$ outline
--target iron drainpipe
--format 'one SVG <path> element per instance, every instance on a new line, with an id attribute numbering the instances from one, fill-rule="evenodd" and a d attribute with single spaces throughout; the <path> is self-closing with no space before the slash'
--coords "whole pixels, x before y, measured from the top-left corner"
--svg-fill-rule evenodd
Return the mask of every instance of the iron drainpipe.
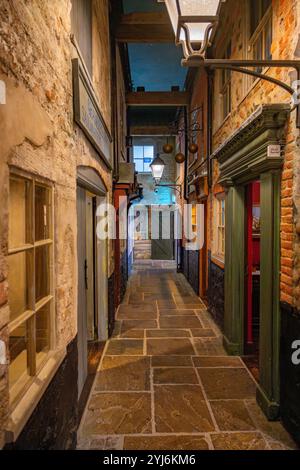
<path id="1" fill-rule="evenodd" d="M 208 100 L 207 121 L 208 125 L 207 134 L 207 165 L 208 183 L 208 187 L 211 188 L 212 182 L 212 163 L 210 157 L 212 153 L 212 108 L 213 86 L 213 71 L 207 70 L 208 82 L 207 80 L 208 94 Z"/>
<path id="2" fill-rule="evenodd" d="M 187 186 L 188 160 L 188 156 L 189 152 L 188 147 L 188 118 L 187 109 L 188 108 L 184 107 L 184 119 L 185 139 L 185 147 L 184 151 L 186 158 L 185 157 L 184 168 L 184 190 L 183 195 L 185 200 L 187 201 L 188 197 L 187 192 Z"/>

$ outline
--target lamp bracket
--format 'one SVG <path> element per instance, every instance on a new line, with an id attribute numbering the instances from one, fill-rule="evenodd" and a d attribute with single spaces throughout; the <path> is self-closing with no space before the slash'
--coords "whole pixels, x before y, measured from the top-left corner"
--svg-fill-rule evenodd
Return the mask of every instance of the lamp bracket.
<path id="1" fill-rule="evenodd" d="M 183 66 L 194 67 L 203 67 L 211 69 L 225 69 L 244 74 L 253 76 L 272 83 L 282 88 L 292 96 L 297 94 L 296 90 L 282 81 L 257 71 L 248 69 L 248 67 L 257 67 L 262 68 L 266 67 L 273 68 L 291 68 L 297 71 L 297 81 L 300 81 L 300 60 L 242 60 L 220 59 L 207 59 L 193 56 L 187 59 L 183 59 L 182 64 Z M 296 127 L 300 129 L 300 97 L 296 96 L 296 102 L 291 110 L 297 109 Z"/>
<path id="2" fill-rule="evenodd" d="M 172 184 L 156 183 L 155 186 L 155 188 L 160 187 L 165 187 L 175 190 L 173 191 L 177 191 L 181 199 L 182 195 L 182 186 L 177 184 Z"/>

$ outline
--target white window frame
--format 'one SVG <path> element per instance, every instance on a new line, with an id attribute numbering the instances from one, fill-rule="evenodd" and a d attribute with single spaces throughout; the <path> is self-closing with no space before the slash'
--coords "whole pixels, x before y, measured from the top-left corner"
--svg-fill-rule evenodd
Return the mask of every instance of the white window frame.
<path id="1" fill-rule="evenodd" d="M 133 143 L 132 152 L 132 160 L 134 164 L 136 161 L 137 160 L 143 161 L 143 170 L 145 165 L 144 160 L 145 159 L 144 152 L 144 147 L 152 147 L 153 149 L 153 159 L 155 156 L 155 146 L 153 142 L 149 143 L 145 142 L 135 142 L 137 143 Z M 135 158 L 134 155 L 134 148 L 137 147 L 142 147 L 143 149 L 143 158 Z M 149 171 L 144 171 L 138 173 L 147 174 L 151 174 L 151 170 Z M 136 171 L 138 171 L 137 168 Z"/>

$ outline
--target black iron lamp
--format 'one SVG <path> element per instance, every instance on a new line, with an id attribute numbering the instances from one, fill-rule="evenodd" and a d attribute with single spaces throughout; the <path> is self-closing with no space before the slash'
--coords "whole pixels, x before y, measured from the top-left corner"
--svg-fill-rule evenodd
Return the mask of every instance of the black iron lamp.
<path id="1" fill-rule="evenodd" d="M 174 190 L 178 192 L 181 198 L 182 194 L 181 185 L 175 184 L 171 184 L 165 183 L 161 184 L 160 181 L 162 177 L 164 170 L 165 166 L 166 166 L 159 153 L 158 153 L 150 165 L 153 177 L 155 181 L 155 190 L 156 190 L 160 187 L 167 187 Z"/>
<path id="2" fill-rule="evenodd" d="M 155 180 L 157 184 L 161 179 L 164 171 L 165 165 L 164 161 L 161 158 L 159 153 L 158 153 L 150 165 L 153 177 Z"/>

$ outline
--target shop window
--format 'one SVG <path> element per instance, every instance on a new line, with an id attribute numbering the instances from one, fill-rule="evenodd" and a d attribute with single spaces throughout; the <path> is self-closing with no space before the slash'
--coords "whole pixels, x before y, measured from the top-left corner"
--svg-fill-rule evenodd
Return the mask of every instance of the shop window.
<path id="1" fill-rule="evenodd" d="M 133 149 L 133 161 L 135 164 L 135 170 L 140 173 L 151 173 L 151 170 L 150 165 L 153 160 L 154 156 L 154 146 L 148 145 L 142 146 L 144 145 L 140 145 L 138 146 L 134 146 Z"/>
<path id="2" fill-rule="evenodd" d="M 215 229 L 216 227 L 215 234 L 215 255 L 220 258 L 224 260 L 225 250 L 225 200 L 223 195 L 218 195 L 215 200 Z"/>
<path id="3" fill-rule="evenodd" d="M 272 42 L 272 0 L 252 0 L 249 2 L 250 14 L 250 33 L 249 48 L 252 60 L 272 60 L 272 54 L 271 50 Z M 262 67 L 258 67 L 256 70 L 261 73 Z"/>
<path id="4" fill-rule="evenodd" d="M 92 74 L 92 0 L 72 0 L 71 20 L 72 26 L 72 31 L 78 44 L 79 48 L 86 66 L 90 74 Z"/>
<path id="5" fill-rule="evenodd" d="M 52 193 L 51 187 L 39 182 L 33 178 L 26 178 L 17 174 L 12 174 L 10 178 L 9 195 L 9 237 L 8 270 L 10 316 L 9 330 L 10 334 L 9 343 L 9 353 L 10 359 L 9 374 L 10 394 L 11 402 L 18 398 L 21 393 L 43 364 L 51 348 L 51 333 L 53 298 L 52 299 L 51 279 L 53 266 L 52 259 L 53 242 L 52 237 L 51 197 Z"/>

